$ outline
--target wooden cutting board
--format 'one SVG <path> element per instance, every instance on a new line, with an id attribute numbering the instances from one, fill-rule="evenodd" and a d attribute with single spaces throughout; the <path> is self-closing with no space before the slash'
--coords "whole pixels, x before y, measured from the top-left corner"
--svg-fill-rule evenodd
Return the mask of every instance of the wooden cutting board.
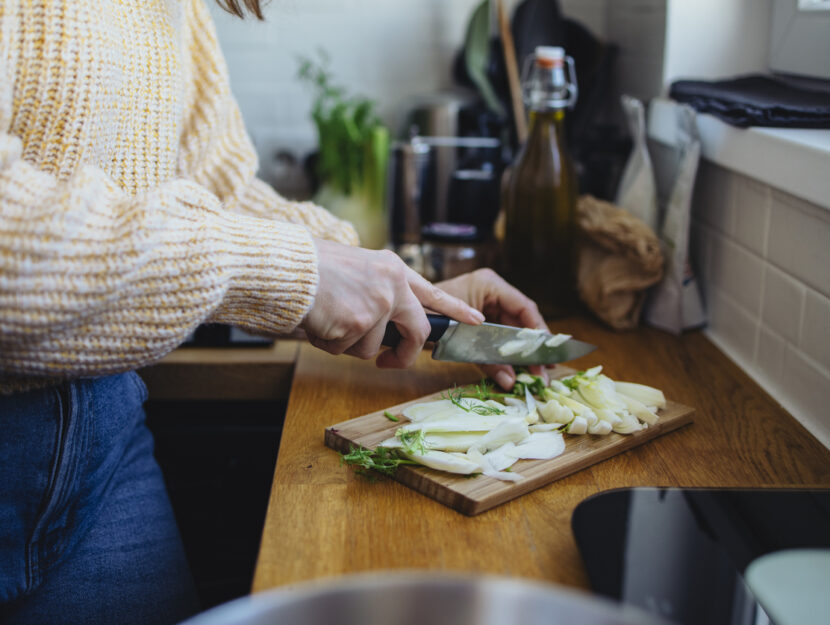
<path id="1" fill-rule="evenodd" d="M 634 447 L 691 422 L 694 412 L 693 408 L 667 400 L 667 407 L 658 411 L 659 420 L 656 424 L 633 434 L 625 435 L 614 433 L 604 436 L 585 435 L 565 436 L 566 448 L 563 454 L 550 460 L 520 460 L 510 469 L 525 477 L 517 482 L 505 482 L 482 475 L 472 478 L 455 475 L 420 466 L 400 465 L 396 471 L 395 480 L 441 503 L 466 515 L 473 516 Z M 343 422 L 327 428 L 325 432 L 325 444 L 336 451 L 348 452 L 350 447 L 359 445 L 371 449 L 392 436 L 399 427 L 409 421 L 400 413 L 409 405 L 438 399 L 446 392 L 433 394 Z M 385 415 L 387 411 L 400 419 L 397 423 L 389 420 Z"/>

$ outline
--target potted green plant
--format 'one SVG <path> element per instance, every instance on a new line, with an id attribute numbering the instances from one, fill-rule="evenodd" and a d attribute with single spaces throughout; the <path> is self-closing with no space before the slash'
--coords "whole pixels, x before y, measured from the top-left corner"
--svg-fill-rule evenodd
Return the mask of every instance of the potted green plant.
<path id="1" fill-rule="evenodd" d="M 298 78 L 313 88 L 314 98 L 311 115 L 317 129 L 319 148 L 316 171 L 322 183 L 314 198 L 315 202 L 354 224 L 364 247 L 381 248 L 386 244 L 388 230 L 384 206 L 389 145 L 389 132 L 375 112 L 375 103 L 368 98 L 348 94 L 345 88 L 334 84 L 327 54 L 319 51 L 320 62 L 304 57 L 299 58 Z"/>

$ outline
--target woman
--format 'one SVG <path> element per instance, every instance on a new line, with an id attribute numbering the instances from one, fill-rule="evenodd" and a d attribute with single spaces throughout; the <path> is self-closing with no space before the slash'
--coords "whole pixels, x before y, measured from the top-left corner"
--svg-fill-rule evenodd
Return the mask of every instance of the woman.
<path id="1" fill-rule="evenodd" d="M 485 315 L 510 324 L 543 325 L 535 305 L 491 272 L 478 272 L 435 287 L 410 270 L 392 253 L 360 249 L 353 228 L 312 204 L 285 201 L 255 177 L 257 161 L 228 84 L 227 72 L 208 12 L 201 0 L 0 0 L 0 621 L 10 623 L 170 623 L 197 610 L 191 582 L 141 407 L 147 392 L 133 370 L 163 357 L 203 321 L 229 323 L 253 332 L 280 336 L 301 328 L 313 344 L 329 352 L 371 358 L 378 354 L 386 322 L 396 322 L 404 338 L 397 348 L 379 353 L 378 367 L 411 366 L 428 335 L 424 306 L 468 323 L 480 323 Z M 503 386 L 513 385 L 513 371 L 503 367 L 489 370 Z M 244 0 L 259 18 L 258 0 Z M 225 7 L 242 16 L 236 0 Z"/>

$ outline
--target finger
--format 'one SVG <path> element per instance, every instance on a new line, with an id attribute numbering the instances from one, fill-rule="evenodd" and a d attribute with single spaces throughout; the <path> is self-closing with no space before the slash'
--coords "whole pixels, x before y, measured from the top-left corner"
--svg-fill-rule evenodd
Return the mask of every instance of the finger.
<path id="1" fill-rule="evenodd" d="M 319 338 L 313 335 L 308 335 L 308 340 L 310 344 L 319 349 L 333 355 L 339 355 L 343 353 L 348 346 L 341 341 L 332 341 Z"/>
<path id="2" fill-rule="evenodd" d="M 535 302 L 492 270 L 486 269 L 469 274 L 473 299 L 483 301 L 485 309 L 491 311 L 505 323 L 543 329 L 548 328 Z"/>
<path id="3" fill-rule="evenodd" d="M 528 367 L 528 371 L 532 374 L 541 377 L 544 381 L 545 385 L 548 385 L 550 381 L 549 375 L 544 365 L 534 365 Z"/>
<path id="4" fill-rule="evenodd" d="M 365 335 L 343 352 L 352 356 L 366 360 L 373 358 L 377 355 L 381 348 L 382 341 L 385 334 L 388 317 L 384 316 Z"/>
<path id="5" fill-rule="evenodd" d="M 515 372 L 510 365 L 482 365 L 481 368 L 484 373 L 495 381 L 500 387 L 506 391 L 510 391 L 514 386 L 516 377 Z"/>
<path id="6" fill-rule="evenodd" d="M 411 289 L 422 306 L 439 313 L 468 324 L 477 325 L 484 321 L 483 314 L 460 299 L 444 291 L 431 283 L 410 269 L 407 275 Z"/>
<path id="7" fill-rule="evenodd" d="M 504 314 L 508 315 L 518 321 L 521 326 L 548 330 L 548 327 L 535 302 L 510 285 L 505 283 L 506 289 L 502 290 L 498 293 L 498 303 Z"/>
<path id="8" fill-rule="evenodd" d="M 380 354 L 376 362 L 377 366 L 384 368 L 408 368 L 413 364 L 422 350 L 430 331 L 430 326 L 425 313 L 423 307 L 414 295 L 410 292 L 401 306 L 389 319 L 396 324 L 401 335 L 401 339 L 397 346 Z"/>

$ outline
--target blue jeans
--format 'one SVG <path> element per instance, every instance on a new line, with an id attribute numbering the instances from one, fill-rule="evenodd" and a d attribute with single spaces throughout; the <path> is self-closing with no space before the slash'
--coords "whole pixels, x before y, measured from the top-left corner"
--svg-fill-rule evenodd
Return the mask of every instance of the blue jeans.
<path id="1" fill-rule="evenodd" d="M 146 388 L 135 372 L 102 378 L 73 381 L 55 387 L 0 397 L 0 624 L 112 623 L 125 624 L 175 623 L 197 611 L 196 595 L 159 467 L 153 456 L 153 438 L 145 424 L 142 405 L 146 398 Z"/>

